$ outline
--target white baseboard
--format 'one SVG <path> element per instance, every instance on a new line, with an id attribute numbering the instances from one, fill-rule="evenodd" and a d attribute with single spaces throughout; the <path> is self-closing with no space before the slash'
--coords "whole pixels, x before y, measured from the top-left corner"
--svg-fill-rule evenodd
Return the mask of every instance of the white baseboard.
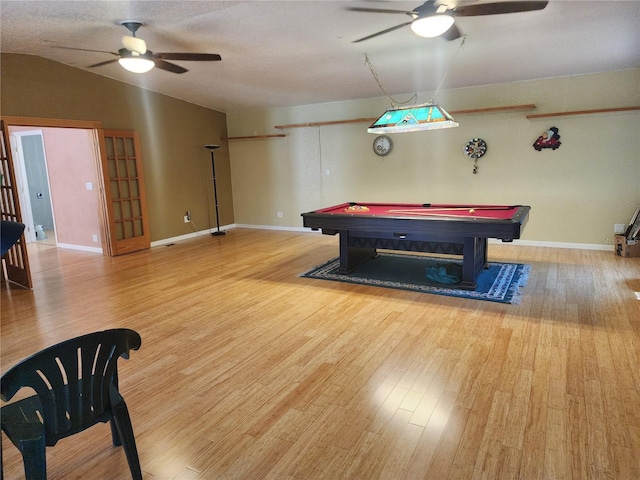
<path id="1" fill-rule="evenodd" d="M 93 247 L 78 245 L 62 243 L 57 243 L 55 247 L 72 250 L 83 251 L 102 254 L 104 250 L 100 247 Z"/>
<path id="2" fill-rule="evenodd" d="M 183 235 L 160 240 L 155 241 L 151 242 L 151 247 L 153 247 L 165 245 L 205 235 L 210 235 L 218 229 L 216 228 L 209 229 L 198 231 Z M 231 225 L 220 226 L 220 231 L 226 231 L 233 228 L 237 228 L 235 224 L 229 224 Z"/>
<path id="3" fill-rule="evenodd" d="M 571 249 L 594 250 L 604 250 L 613 251 L 614 245 L 594 244 L 571 243 L 561 242 L 531 241 L 527 240 L 515 240 L 511 243 L 515 245 L 541 247 L 560 248 Z M 489 239 L 489 243 L 501 244 L 510 242 L 503 242 L 497 239 Z"/>
<path id="4" fill-rule="evenodd" d="M 261 225 L 236 224 L 238 228 L 256 229 L 271 230 L 288 231 L 301 232 L 313 232 L 309 228 L 301 227 L 276 226 Z"/>
<path id="5" fill-rule="evenodd" d="M 510 244 L 514 245 L 555 248 L 593 250 L 613 251 L 614 245 L 558 242 L 515 240 Z M 234 224 L 219 227 L 224 231 L 234 228 L 256 229 L 265 230 L 288 231 L 306 233 L 314 233 L 318 234 L 322 231 L 313 231 L 308 228 L 302 227 L 272 226 L 266 225 Z M 209 229 L 177 237 L 156 241 L 151 243 L 151 247 L 169 244 L 174 242 L 188 239 L 203 235 L 209 235 L 216 229 Z M 489 239 L 489 243 L 501 244 L 506 243 L 496 239 Z"/>

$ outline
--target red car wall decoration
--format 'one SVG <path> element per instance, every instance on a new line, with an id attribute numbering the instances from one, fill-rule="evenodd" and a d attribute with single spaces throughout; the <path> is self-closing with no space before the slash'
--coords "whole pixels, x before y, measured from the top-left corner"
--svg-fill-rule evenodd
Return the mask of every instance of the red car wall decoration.
<path id="1" fill-rule="evenodd" d="M 538 138 L 533 145 L 533 148 L 538 151 L 540 151 L 544 148 L 550 148 L 555 151 L 561 145 L 559 132 L 558 128 L 554 126 L 550 128 L 546 131 L 541 134 Z"/>

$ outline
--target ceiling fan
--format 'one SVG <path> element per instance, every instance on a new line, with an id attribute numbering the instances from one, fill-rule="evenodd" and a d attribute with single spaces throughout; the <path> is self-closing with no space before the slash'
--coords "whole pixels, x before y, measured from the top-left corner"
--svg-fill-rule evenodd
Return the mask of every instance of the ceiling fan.
<path id="1" fill-rule="evenodd" d="M 411 16 L 411 20 L 356 40 L 352 43 L 364 41 L 409 25 L 416 34 L 425 37 L 432 37 L 441 36 L 447 40 L 454 40 L 460 37 L 461 33 L 454 23 L 454 17 L 491 15 L 532 11 L 544 9 L 549 1 L 509 1 L 489 3 L 460 5 L 450 8 L 444 4 L 436 4 L 436 0 L 429 0 L 411 11 L 388 9 L 381 9 L 361 7 L 349 7 L 348 10 L 361 12 L 384 13 L 399 13 Z"/>
<path id="2" fill-rule="evenodd" d="M 116 56 L 117 58 L 104 61 L 90 65 L 86 68 L 93 68 L 102 66 L 113 63 L 117 61 L 126 69 L 135 73 L 143 73 L 148 71 L 155 67 L 167 71 L 179 74 L 187 72 L 188 70 L 176 64 L 167 61 L 167 60 L 198 61 L 220 61 L 222 57 L 218 54 L 198 53 L 155 53 L 147 49 L 145 41 L 141 38 L 136 37 L 136 31 L 142 26 L 142 22 L 132 21 L 124 21 L 120 23 L 131 32 L 131 35 L 126 35 L 122 37 L 122 43 L 124 48 L 119 49 L 117 53 L 105 51 L 68 47 L 59 47 L 68 49 L 101 53 L 107 53 Z"/>

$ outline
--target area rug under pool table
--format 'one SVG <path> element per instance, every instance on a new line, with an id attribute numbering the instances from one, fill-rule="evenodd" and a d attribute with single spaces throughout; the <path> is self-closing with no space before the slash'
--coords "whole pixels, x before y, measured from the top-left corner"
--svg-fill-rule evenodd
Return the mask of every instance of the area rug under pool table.
<path id="1" fill-rule="evenodd" d="M 381 253 L 375 258 L 367 261 L 359 266 L 349 275 L 338 274 L 339 258 L 335 258 L 300 275 L 302 277 L 403 290 L 512 304 L 519 304 L 522 296 L 522 288 L 526 286 L 531 266 L 526 264 L 493 262 L 489 262 L 489 267 L 481 272 L 477 280 L 476 290 L 467 290 L 456 288 L 455 284 L 440 283 L 429 279 L 428 276 L 434 278 L 433 272 L 455 269 L 461 262 L 453 260 L 416 255 Z M 444 281 L 454 281 L 445 277 Z"/>

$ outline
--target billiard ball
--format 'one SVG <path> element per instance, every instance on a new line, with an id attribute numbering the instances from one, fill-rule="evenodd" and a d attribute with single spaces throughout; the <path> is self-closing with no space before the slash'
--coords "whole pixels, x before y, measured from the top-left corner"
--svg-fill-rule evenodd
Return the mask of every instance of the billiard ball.
<path id="1" fill-rule="evenodd" d="M 471 208 L 469 211 L 470 214 L 474 214 L 475 213 L 475 209 Z"/>

